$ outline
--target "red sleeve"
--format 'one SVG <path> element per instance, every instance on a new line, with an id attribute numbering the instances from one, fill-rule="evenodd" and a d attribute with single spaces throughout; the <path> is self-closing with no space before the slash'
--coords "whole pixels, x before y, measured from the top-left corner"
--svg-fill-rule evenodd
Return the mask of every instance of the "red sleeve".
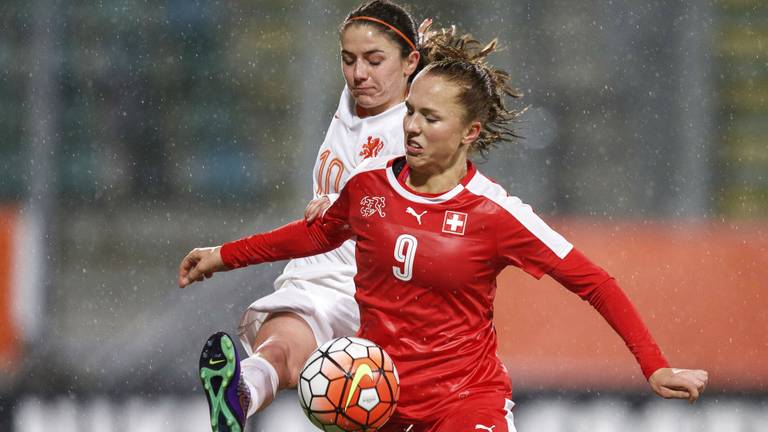
<path id="1" fill-rule="evenodd" d="M 321 219 L 308 224 L 303 220 L 295 221 L 269 232 L 254 235 L 222 245 L 221 254 L 224 264 L 233 269 L 255 264 L 309 256 L 330 251 L 337 248 L 346 240 L 354 236 L 346 219 L 346 195 L 342 194 Z"/>
<path id="2" fill-rule="evenodd" d="M 657 369 L 670 366 L 666 359 L 642 320 L 637 310 L 612 277 L 604 270 L 590 261 L 587 257 L 574 248 L 550 274 L 554 279 L 592 305 L 621 337 L 638 362 L 647 380 Z"/>
<path id="3" fill-rule="evenodd" d="M 554 230 L 535 214 L 531 208 L 514 197 L 508 197 L 501 203 L 507 214 L 503 219 L 499 219 L 497 224 L 498 228 L 497 241 L 498 252 L 506 264 L 518 267 L 538 279 L 548 273 L 560 263 L 562 258 L 571 250 L 572 246 L 567 240 Z"/>

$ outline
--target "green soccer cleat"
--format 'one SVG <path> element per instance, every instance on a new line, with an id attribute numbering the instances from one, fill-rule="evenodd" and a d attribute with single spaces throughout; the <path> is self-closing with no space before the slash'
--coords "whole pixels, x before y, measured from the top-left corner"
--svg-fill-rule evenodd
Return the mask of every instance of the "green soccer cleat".
<path id="1" fill-rule="evenodd" d="M 218 332 L 211 336 L 206 342 L 202 350 L 199 363 L 199 375 L 210 410 L 210 420 L 213 432 L 243 432 L 245 426 L 246 416 L 250 403 L 250 393 L 241 376 L 239 356 L 233 341 L 229 335 L 223 332 Z"/>

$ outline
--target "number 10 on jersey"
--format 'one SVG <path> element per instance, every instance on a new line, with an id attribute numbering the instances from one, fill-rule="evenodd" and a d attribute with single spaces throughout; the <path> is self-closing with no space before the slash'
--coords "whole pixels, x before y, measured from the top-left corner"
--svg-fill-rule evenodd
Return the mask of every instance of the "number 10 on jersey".
<path id="1" fill-rule="evenodd" d="M 402 234 L 397 238 L 394 249 L 394 258 L 401 265 L 392 267 L 394 276 L 400 280 L 405 281 L 411 280 L 413 273 L 413 269 L 414 259 L 418 242 L 414 236 L 407 234 Z"/>

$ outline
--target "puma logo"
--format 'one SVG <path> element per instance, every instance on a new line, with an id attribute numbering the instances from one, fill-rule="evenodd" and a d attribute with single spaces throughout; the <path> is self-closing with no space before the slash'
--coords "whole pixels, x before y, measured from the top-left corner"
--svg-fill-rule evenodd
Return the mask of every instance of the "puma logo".
<path id="1" fill-rule="evenodd" d="M 406 214 L 409 214 L 414 216 L 417 220 L 419 225 L 422 225 L 421 218 L 428 211 L 424 210 L 421 214 L 417 214 L 415 210 L 409 206 L 406 210 Z"/>
<path id="2" fill-rule="evenodd" d="M 476 424 L 475 426 L 475 430 L 481 429 L 486 430 L 490 432 L 493 432 L 493 428 L 495 428 L 495 425 L 488 427 L 480 424 Z"/>

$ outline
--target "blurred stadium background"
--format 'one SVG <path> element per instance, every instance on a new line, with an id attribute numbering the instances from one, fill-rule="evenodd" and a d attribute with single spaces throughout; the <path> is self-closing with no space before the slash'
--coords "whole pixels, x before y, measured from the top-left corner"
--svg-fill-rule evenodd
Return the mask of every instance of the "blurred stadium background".
<path id="1" fill-rule="evenodd" d="M 192 247 L 215 244 L 297 218 L 310 196 L 310 170 L 343 84 L 338 65 L 337 26 L 356 1 L 138 1 L 4 0 L 0 5 L 0 399 L 0 431 L 207 431 L 207 413 L 195 372 L 201 343 L 214 330 L 233 331 L 241 310 L 254 298 L 267 293 L 282 264 L 229 273 L 181 292 L 174 286 L 178 261 Z M 698 405 L 653 397 L 628 351 L 596 313 L 550 280 L 536 282 L 514 270 L 502 275 L 496 311 L 501 353 L 513 376 L 519 431 L 768 431 L 768 3 L 762 0 L 464 1 L 409 1 L 418 18 L 433 16 L 439 24 L 453 23 L 485 40 L 498 36 L 507 48 L 493 60 L 511 71 L 529 109 L 520 125 L 525 141 L 495 151 L 481 168 L 525 201 L 613 274 L 635 301 L 672 363 L 710 370 L 712 384 Z M 310 430 L 291 391 L 251 422 L 253 431 Z"/>

